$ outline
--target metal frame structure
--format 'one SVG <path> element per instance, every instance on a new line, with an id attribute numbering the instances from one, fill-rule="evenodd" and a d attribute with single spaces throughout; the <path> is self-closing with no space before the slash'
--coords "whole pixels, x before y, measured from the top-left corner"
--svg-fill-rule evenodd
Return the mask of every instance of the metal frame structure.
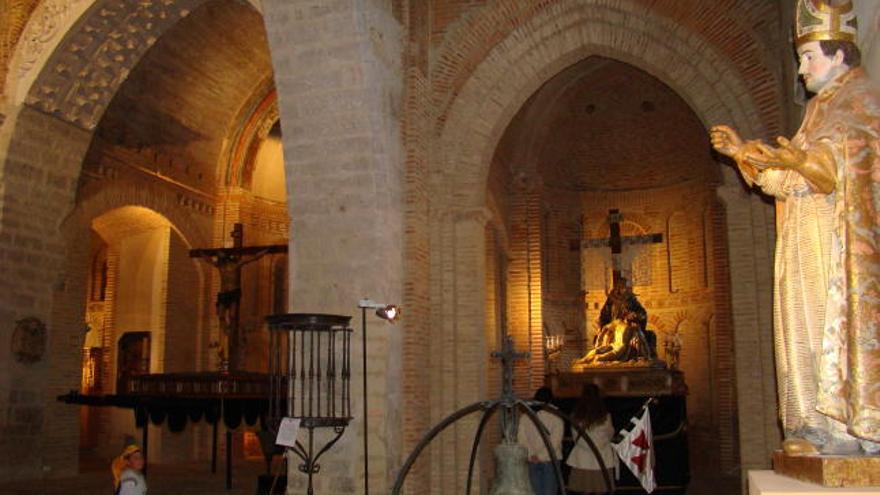
<path id="1" fill-rule="evenodd" d="M 300 418 L 300 427 L 308 431 L 308 440 L 305 446 L 297 440 L 294 446 L 286 449 L 299 457 L 303 461 L 297 468 L 308 476 L 307 494 L 313 495 L 313 475 L 320 471 L 319 459 L 339 440 L 351 420 L 351 336 L 353 332 L 349 324 L 351 316 L 295 313 L 269 316 L 270 342 L 269 368 L 270 372 L 270 394 L 268 420 L 268 427 L 277 433 L 282 417 Z M 335 435 L 319 449 L 315 444 L 315 428 L 332 428 Z"/>
<path id="2" fill-rule="evenodd" d="M 470 456 L 465 494 L 470 494 L 477 451 L 485 428 L 494 413 L 501 408 L 502 414 L 501 420 L 504 442 L 515 443 L 518 419 L 516 412 L 520 411 L 525 414 L 538 430 L 554 464 L 557 481 L 563 495 L 567 494 L 558 459 L 552 446 L 546 429 L 537 417 L 534 407 L 539 406 L 566 421 L 577 431 L 576 443 L 581 437 L 585 440 L 596 457 L 602 471 L 608 493 L 613 490 L 613 484 L 599 452 L 584 428 L 577 424 L 570 415 L 564 413 L 553 405 L 519 399 L 513 391 L 513 360 L 528 358 L 528 353 L 518 353 L 514 351 L 512 339 L 506 334 L 503 338 L 503 351 L 491 355 L 502 360 L 503 370 L 502 394 L 499 399 L 473 403 L 447 416 L 429 431 L 416 446 L 403 465 L 397 477 L 392 490 L 393 495 L 400 494 L 407 475 L 421 453 L 438 434 L 457 421 L 475 412 L 482 411 L 482 416 L 476 432 Z"/>

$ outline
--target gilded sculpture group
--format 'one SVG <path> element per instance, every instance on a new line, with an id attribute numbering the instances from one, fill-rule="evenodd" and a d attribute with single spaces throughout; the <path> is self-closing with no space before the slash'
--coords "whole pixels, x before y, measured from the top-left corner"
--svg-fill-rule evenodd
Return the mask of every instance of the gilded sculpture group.
<path id="1" fill-rule="evenodd" d="M 791 140 L 779 136 L 775 144 L 743 139 L 730 127 L 719 125 L 710 130 L 713 148 L 734 159 L 744 180 L 776 199 L 778 223 L 774 284 L 774 328 L 779 404 L 785 436 L 784 448 L 790 453 L 880 454 L 880 250 L 880 94 L 860 66 L 856 18 L 851 0 L 799 0 L 796 15 L 796 42 L 800 74 L 808 91 L 815 95 L 809 100 L 801 127 Z"/>

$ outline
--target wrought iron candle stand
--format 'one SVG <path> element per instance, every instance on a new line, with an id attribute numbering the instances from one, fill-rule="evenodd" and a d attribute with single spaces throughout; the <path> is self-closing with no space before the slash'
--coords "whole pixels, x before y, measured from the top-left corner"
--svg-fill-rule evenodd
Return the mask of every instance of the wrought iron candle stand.
<path id="1" fill-rule="evenodd" d="M 313 494 L 312 476 L 320 471 L 318 459 L 337 442 L 352 419 L 351 408 L 351 339 L 350 316 L 294 313 L 274 315 L 267 317 L 270 332 L 269 355 L 270 395 L 267 427 L 276 434 L 284 416 L 300 419 L 300 427 L 308 432 L 308 439 L 305 446 L 297 440 L 295 446 L 290 448 L 302 461 L 298 469 L 308 476 L 308 495 Z M 315 448 L 315 428 L 332 428 L 334 435 L 323 447 Z"/>
<path id="2" fill-rule="evenodd" d="M 535 424 L 554 465 L 558 485 L 563 495 L 567 494 L 555 450 L 551 446 L 547 431 L 538 418 L 534 408 L 539 406 L 544 409 L 568 422 L 576 433 L 575 442 L 582 437 L 594 454 L 602 471 L 607 490 L 610 494 L 613 485 L 601 455 L 584 428 L 571 417 L 552 405 L 518 399 L 513 390 L 513 360 L 528 358 L 528 353 L 516 353 L 511 338 L 505 334 L 502 343 L 503 347 L 502 352 L 495 352 L 491 356 L 501 359 L 503 367 L 502 393 L 499 399 L 474 403 L 456 411 L 441 421 L 428 432 L 416 446 L 403 465 L 397 477 L 391 495 L 400 495 L 407 475 L 421 453 L 438 434 L 457 421 L 473 413 L 481 411 L 482 417 L 476 431 L 470 457 L 468 475 L 465 494 L 470 494 L 477 452 L 484 429 L 495 412 L 501 410 L 502 445 L 511 446 L 516 444 L 516 436 L 519 418 L 517 411 Z M 491 494 L 532 493 L 528 478 L 508 472 L 500 472 Z M 515 468 L 516 459 L 507 459 L 513 462 L 498 462 L 501 470 Z M 505 455 L 511 454 L 511 449 L 507 449 Z"/>

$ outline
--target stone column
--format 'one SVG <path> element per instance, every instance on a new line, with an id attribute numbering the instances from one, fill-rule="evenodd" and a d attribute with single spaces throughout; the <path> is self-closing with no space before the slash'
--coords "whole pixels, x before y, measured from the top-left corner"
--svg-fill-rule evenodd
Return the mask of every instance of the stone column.
<path id="1" fill-rule="evenodd" d="M 740 450 L 740 458 L 743 476 L 750 469 L 765 469 L 769 467 L 772 451 L 780 445 L 781 431 L 778 426 L 775 371 L 773 362 L 772 288 L 773 256 L 775 237 L 773 209 L 764 203 L 759 196 L 744 190 L 738 182 L 728 174 L 725 185 L 718 188 L 718 196 L 726 208 L 727 230 L 733 326 Z"/>
<path id="2" fill-rule="evenodd" d="M 91 137 L 90 132 L 27 106 L 3 108 L 4 117 L 0 129 L 0 274 L 0 334 L 0 401 L 0 479 L 21 478 L 74 474 L 77 468 L 78 409 L 56 402 L 55 397 L 79 387 L 84 318 L 84 280 L 70 281 L 65 272 L 66 249 L 59 230 L 62 219 L 71 211 L 82 161 Z M 16 321 L 33 316 L 46 325 L 45 353 L 35 363 L 21 363 L 13 356 L 9 348 Z"/>
<path id="3" fill-rule="evenodd" d="M 290 309 L 295 312 L 318 312 L 354 315 L 355 341 L 360 339 L 360 299 L 367 297 L 382 303 L 400 303 L 403 295 L 403 172 L 399 116 L 403 83 L 400 55 L 402 50 L 401 27 L 386 3 L 353 0 L 313 1 L 266 0 L 263 6 L 279 101 L 290 218 Z M 371 493 L 387 493 L 401 455 L 399 434 L 401 332 L 406 332 L 406 321 L 392 327 L 368 313 L 369 404 L 370 488 Z M 315 478 L 317 492 L 340 493 L 364 492 L 363 465 L 360 345 L 353 352 L 353 421 L 341 440 L 321 459 L 322 471 Z M 289 487 L 299 487 L 303 477 L 292 462 Z"/>
<path id="4" fill-rule="evenodd" d="M 489 352 L 485 334 L 486 311 L 486 282 L 485 229 L 490 217 L 488 209 L 480 207 L 449 207 L 434 217 L 434 246 L 437 252 L 432 255 L 432 325 L 429 367 L 431 371 L 431 390 L 426 396 L 431 402 L 431 426 L 465 406 L 498 395 L 487 389 Z M 479 418 L 477 414 L 459 421 L 435 439 L 424 455 L 431 468 L 430 487 L 418 493 L 464 493 L 470 452 Z M 474 486 L 479 487 L 479 466 L 474 479 Z"/>

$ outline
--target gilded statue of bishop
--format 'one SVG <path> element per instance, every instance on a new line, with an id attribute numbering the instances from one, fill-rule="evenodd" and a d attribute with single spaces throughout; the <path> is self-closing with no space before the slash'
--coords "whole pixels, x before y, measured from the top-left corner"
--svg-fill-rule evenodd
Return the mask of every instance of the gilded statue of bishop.
<path id="1" fill-rule="evenodd" d="M 860 65 L 856 19 L 851 0 L 798 0 L 796 16 L 796 43 L 800 74 L 811 97 L 799 132 L 790 140 L 780 136 L 773 145 L 756 140 L 743 141 L 734 130 L 724 125 L 711 128 L 712 145 L 721 153 L 734 159 L 745 181 L 777 199 L 778 223 L 774 284 L 774 327 L 779 407 L 786 440 L 783 447 L 790 453 L 880 454 L 880 235 L 880 139 L 880 92 L 872 85 Z"/>

